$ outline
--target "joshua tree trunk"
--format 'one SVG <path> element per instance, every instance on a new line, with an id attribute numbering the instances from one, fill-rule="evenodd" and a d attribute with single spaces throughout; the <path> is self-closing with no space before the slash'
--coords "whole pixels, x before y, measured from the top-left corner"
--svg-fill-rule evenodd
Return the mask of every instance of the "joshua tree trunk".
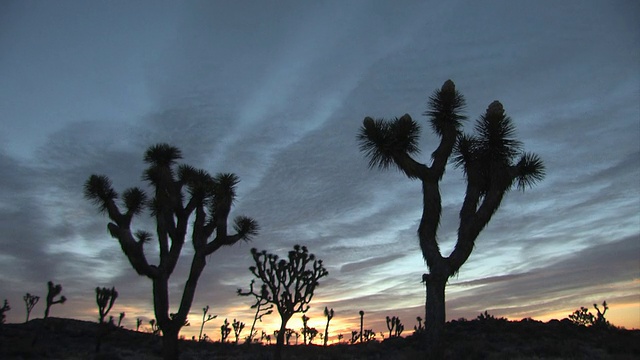
<path id="1" fill-rule="evenodd" d="M 279 332 L 278 331 L 277 341 L 274 353 L 274 359 L 277 360 L 281 360 L 282 358 L 282 349 L 284 345 L 286 328 L 286 325 L 290 317 L 282 317 L 281 320 L 282 318 L 281 326 Z"/>
<path id="2" fill-rule="evenodd" d="M 179 360 L 179 344 L 178 337 L 180 329 L 179 327 L 172 326 L 168 326 L 162 329 L 163 358 L 163 360 Z"/>
<path id="3" fill-rule="evenodd" d="M 444 348 L 441 341 L 444 330 L 445 318 L 445 288 L 448 277 L 436 277 L 426 273 L 423 278 L 426 284 L 426 303 L 425 308 L 426 318 L 425 322 L 426 334 L 426 342 L 428 359 L 442 359 Z"/>

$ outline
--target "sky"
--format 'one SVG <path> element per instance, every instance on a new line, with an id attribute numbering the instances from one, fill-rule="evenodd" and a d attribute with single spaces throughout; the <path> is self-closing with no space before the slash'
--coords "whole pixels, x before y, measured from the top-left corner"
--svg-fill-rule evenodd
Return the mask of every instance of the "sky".
<path id="1" fill-rule="evenodd" d="M 365 328 L 386 333 L 385 316 L 399 316 L 410 334 L 418 316 L 424 317 L 425 288 L 420 279 L 427 269 L 420 252 L 416 232 L 421 213 L 421 186 L 396 171 L 371 170 L 355 139 L 365 116 L 390 119 L 408 113 L 422 126 L 419 161 L 427 163 L 438 142 L 423 116 L 429 96 L 449 78 L 466 98 L 466 133 L 493 100 L 501 101 L 527 151 L 537 153 L 546 164 L 547 178 L 530 190 L 509 192 L 487 228 L 480 234 L 470 258 L 447 286 L 447 319 L 474 318 L 483 311 L 514 320 L 530 317 L 542 321 L 564 318 L 576 309 L 606 300 L 610 307 L 606 316 L 614 325 L 640 329 L 640 4 L 634 1 L 401 1 L 155 2 L 117 1 L 1 1 L 0 10 L 0 296 L 12 305 L 6 321 L 23 322 L 26 314 L 22 297 L 27 291 L 42 298 L 30 317 L 43 317 L 47 280 L 61 285 L 68 302 L 52 307 L 51 316 L 97 321 L 94 287 L 115 287 L 120 294 L 110 314 L 127 313 L 122 325 L 134 329 L 137 316 L 146 322 L 153 317 L 150 280 L 137 275 L 106 228 L 108 219 L 82 196 L 83 184 L 92 173 L 109 175 L 117 191 L 142 185 L 143 151 L 152 144 L 167 142 L 182 149 L 185 163 L 216 173 L 233 171 L 241 180 L 232 216 L 247 215 L 259 221 L 261 232 L 252 242 L 224 248 L 210 256 L 199 283 L 184 336 L 197 335 L 205 305 L 219 317 L 206 325 L 204 332 L 217 341 L 223 318 L 253 321 L 252 299 L 236 296 L 236 288 L 249 288 L 252 247 L 283 255 L 296 244 L 306 245 L 324 263 L 330 275 L 322 279 L 311 304 L 309 325 L 324 330 L 324 306 L 335 309 L 330 332 L 348 334 L 359 326 L 359 310 L 365 311 Z M 443 214 L 439 235 L 443 255 L 449 255 L 455 241 L 458 211 L 464 196 L 464 175 L 450 165 L 442 182 Z M 173 310 L 185 280 L 192 250 L 186 246 L 171 283 Z M 278 328 L 279 317 L 271 314 L 259 327 L 268 331 Z M 147 213 L 135 220 L 135 228 L 154 230 Z M 288 327 L 301 328 L 300 316 L 294 316 Z"/>

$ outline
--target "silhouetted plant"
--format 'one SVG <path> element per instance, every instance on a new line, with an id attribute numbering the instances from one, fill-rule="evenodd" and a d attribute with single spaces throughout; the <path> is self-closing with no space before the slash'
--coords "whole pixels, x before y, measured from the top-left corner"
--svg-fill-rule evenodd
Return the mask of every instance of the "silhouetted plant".
<path id="1" fill-rule="evenodd" d="M 441 358 L 444 351 L 441 340 L 445 319 L 445 287 L 449 278 L 457 273 L 468 258 L 482 229 L 487 225 L 500 205 L 506 193 L 514 186 L 522 190 L 542 180 L 545 174 L 543 162 L 536 154 L 522 153 L 522 144 L 514 137 L 515 129 L 511 120 L 505 113 L 502 105 L 496 101 L 490 104 L 485 114 L 480 117 L 475 126 L 476 135 L 463 134 L 462 125 L 467 116 L 461 114 L 466 102 L 450 79 L 429 98 L 428 109 L 424 114 L 428 116 L 432 130 L 440 139 L 439 145 L 431 155 L 431 166 L 416 161 L 412 156 L 420 151 L 418 145 L 420 126 L 407 114 L 390 121 L 365 118 L 358 136 L 361 150 L 369 160 L 369 167 L 384 169 L 395 166 L 410 179 L 418 179 L 422 184 L 423 210 L 418 231 L 419 243 L 430 273 L 422 275 L 426 286 L 427 298 L 425 307 L 426 343 L 429 357 Z M 451 254 L 447 257 L 442 256 L 437 239 L 442 207 L 439 185 L 449 161 L 463 170 L 467 183 L 465 196 L 459 215 L 460 219 L 457 242 Z"/>
<path id="2" fill-rule="evenodd" d="M 351 339 L 349 340 L 350 344 L 353 344 L 360 339 L 360 332 L 354 330 L 351 334 Z"/>
<path id="3" fill-rule="evenodd" d="M 0 309 L 0 325 L 5 323 L 6 319 L 6 312 L 10 311 L 11 309 L 11 308 L 7 299 L 5 299 L 3 305 Z"/>
<path id="4" fill-rule="evenodd" d="M 400 318 L 395 316 L 391 317 L 391 318 L 387 315 L 386 320 L 387 327 L 389 331 L 389 338 L 393 337 L 391 336 L 399 337 L 403 330 L 404 330 L 404 326 L 401 322 Z"/>
<path id="5" fill-rule="evenodd" d="M 323 345 L 326 346 L 327 346 L 328 338 L 328 334 L 329 324 L 334 315 L 334 310 L 332 309 L 329 310 L 327 307 L 325 307 L 324 312 L 325 317 L 327 317 L 327 321 L 325 329 L 324 337 L 324 341 Z"/>
<path id="6" fill-rule="evenodd" d="M 310 345 L 315 338 L 317 335 L 318 337 L 319 332 L 316 328 L 312 327 L 308 327 L 304 329 L 303 329 L 306 339 L 307 337 L 307 342 L 306 344 Z"/>
<path id="7" fill-rule="evenodd" d="M 235 344 L 238 344 L 239 338 L 240 335 L 245 326 L 246 325 L 242 322 L 238 321 L 235 319 L 234 318 L 232 325 L 235 337 Z"/>
<path id="8" fill-rule="evenodd" d="M 267 292 L 258 294 L 253 291 L 253 287 L 247 292 L 243 292 L 239 289 L 238 294 L 247 296 L 252 295 L 256 297 L 260 297 L 275 305 L 281 318 L 281 325 L 277 339 L 277 345 L 275 349 L 275 360 L 281 359 L 281 350 L 284 343 L 286 324 L 293 315 L 300 312 L 305 313 L 309 308 L 309 304 L 313 297 L 315 289 L 319 284 L 318 280 L 328 274 L 327 270 L 323 267 L 322 260 L 317 260 L 314 254 L 310 254 L 305 246 L 295 245 L 293 250 L 289 251 L 287 259 L 279 259 L 277 255 L 269 254 L 265 251 L 258 252 L 255 248 L 251 249 L 251 253 L 256 265 L 249 268 L 252 274 L 262 281 L 266 288 Z"/>
<path id="9" fill-rule="evenodd" d="M 231 332 L 231 328 L 227 318 L 225 318 L 223 325 L 222 324 L 220 328 L 221 332 L 221 343 L 225 343 L 227 340 L 227 339 Z"/>
<path id="10" fill-rule="evenodd" d="M 603 308 L 602 312 L 596 303 L 593 304 L 593 305 L 597 312 L 597 318 L 596 316 L 595 321 L 593 324 L 594 326 L 608 328 L 612 326 L 605 318 L 605 314 L 608 309 L 608 306 L 605 300 L 602 304 Z"/>
<path id="11" fill-rule="evenodd" d="M 41 297 L 34 295 L 29 294 L 31 293 L 26 293 L 23 299 L 25 303 L 26 309 L 26 319 L 25 323 L 29 321 L 30 314 L 35 305 L 37 304 L 40 298 Z"/>
<path id="12" fill-rule="evenodd" d="M 155 319 L 151 319 L 149 322 L 151 329 L 152 334 L 155 335 L 159 335 L 161 330 Z"/>
<path id="13" fill-rule="evenodd" d="M 119 195 L 113 188 L 108 177 L 101 175 L 91 175 L 84 185 L 84 196 L 95 203 L 102 211 L 107 213 L 111 221 L 108 225 L 109 233 L 117 239 L 124 253 L 137 273 L 151 279 L 153 283 L 154 310 L 158 325 L 163 331 L 163 359 L 168 360 L 178 359 L 178 335 L 185 322 L 193 301 L 198 280 L 206 264 L 206 257 L 224 246 L 230 246 L 242 240 L 248 240 L 257 233 L 258 225 L 254 220 L 246 217 L 236 217 L 234 227 L 236 234 L 228 235 L 228 217 L 236 195 L 236 186 L 240 179 L 233 174 L 219 174 L 213 177 L 205 171 L 186 165 L 175 166 L 177 161 L 183 157 L 178 148 L 165 144 L 158 144 L 147 149 L 143 159 L 149 166 L 144 172 L 143 177 L 153 189 L 153 197 L 149 201 L 144 191 L 138 188 L 127 189 L 122 194 L 123 211 L 116 201 Z M 169 280 L 179 259 L 189 228 L 194 251 L 188 277 L 185 283 L 178 311 L 172 319 L 169 313 Z M 152 234 L 145 231 L 132 232 L 131 225 L 134 216 L 141 213 L 149 208 L 156 224 L 156 236 L 159 246 L 159 265 L 150 265 L 144 251 L 144 245 L 152 241 Z M 192 214 L 196 219 L 190 221 Z"/>
<path id="14" fill-rule="evenodd" d="M 376 334 L 375 336 L 375 332 L 371 329 L 366 329 L 365 331 L 364 329 L 364 333 L 363 337 L 365 342 L 369 342 L 375 340 Z"/>
<path id="15" fill-rule="evenodd" d="M 264 331 L 262 331 L 261 334 L 261 341 L 266 341 L 266 343 L 270 345 L 271 343 L 271 336 Z"/>
<path id="16" fill-rule="evenodd" d="M 217 315 L 215 315 L 207 314 L 210 308 L 208 304 L 202 309 L 203 311 L 203 316 L 200 330 L 198 338 L 198 341 L 202 341 L 202 334 L 205 323 L 217 318 Z"/>
<path id="17" fill-rule="evenodd" d="M 119 315 L 119 317 L 117 327 L 119 327 L 120 329 L 122 321 L 125 317 L 126 316 L 125 312 L 121 312 Z"/>
<path id="18" fill-rule="evenodd" d="M 139 332 L 139 329 L 142 323 L 142 319 L 140 318 L 136 318 L 136 332 Z"/>
<path id="19" fill-rule="evenodd" d="M 257 321 L 262 322 L 262 317 L 271 314 L 273 311 L 274 304 L 271 304 L 268 299 L 269 295 L 266 284 L 262 284 L 260 293 L 255 292 L 253 286 L 256 280 L 252 280 L 250 284 L 250 288 L 248 292 L 243 292 L 239 288 L 236 293 L 240 296 L 247 296 L 251 295 L 256 298 L 256 302 L 250 307 L 256 309 L 249 336 L 247 338 L 247 343 L 251 343 L 257 332 L 255 325 Z"/>
<path id="20" fill-rule="evenodd" d="M 295 335 L 296 337 L 296 345 L 297 343 L 297 339 L 299 335 L 295 330 L 288 328 L 287 328 L 285 332 L 285 336 L 286 344 L 289 345 L 290 345 L 290 341 L 291 337 Z"/>
<path id="21" fill-rule="evenodd" d="M 419 315 L 416 319 L 418 323 L 418 325 L 416 326 L 414 326 L 414 332 L 418 334 L 422 333 L 425 329 L 423 323 L 422 324 L 422 319 Z"/>
<path id="22" fill-rule="evenodd" d="M 587 326 L 593 325 L 595 321 L 595 316 L 591 313 L 589 311 L 586 307 L 582 307 L 573 313 L 568 316 L 568 319 L 576 325 Z"/>
<path id="23" fill-rule="evenodd" d="M 111 309 L 114 303 L 118 296 L 118 293 L 113 286 L 111 289 L 103 287 L 104 288 L 96 287 L 95 291 L 96 293 L 96 302 L 99 309 L 99 323 L 103 323 L 105 318 Z"/>
<path id="24" fill-rule="evenodd" d="M 46 306 L 44 315 L 44 319 L 48 318 L 51 306 L 57 304 L 64 304 L 67 300 L 65 296 L 61 296 L 58 300 L 55 300 L 55 297 L 61 294 L 62 288 L 61 284 L 55 284 L 51 281 L 47 282 L 48 287 L 48 291 L 46 299 Z"/>
<path id="25" fill-rule="evenodd" d="M 308 324 L 309 317 L 307 317 L 304 313 L 301 318 L 303 323 L 303 327 L 301 330 L 301 332 L 303 336 L 303 344 L 306 345 L 307 345 L 308 326 L 307 324 Z"/>
<path id="26" fill-rule="evenodd" d="M 359 335 L 360 339 L 359 339 L 361 344 L 363 341 L 364 332 L 363 327 L 364 321 L 363 323 L 364 315 L 364 311 L 362 310 L 359 311 L 360 319 L 360 330 Z"/>
<path id="27" fill-rule="evenodd" d="M 341 333 L 339 333 L 337 337 L 338 338 L 338 342 L 341 343 L 343 338 L 344 338 L 344 335 Z"/>

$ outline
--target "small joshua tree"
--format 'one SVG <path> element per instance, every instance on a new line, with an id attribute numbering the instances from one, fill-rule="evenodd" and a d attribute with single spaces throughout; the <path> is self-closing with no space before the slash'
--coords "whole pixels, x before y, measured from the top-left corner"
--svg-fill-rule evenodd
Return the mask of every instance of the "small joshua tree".
<path id="1" fill-rule="evenodd" d="M 202 334 L 205 323 L 217 318 L 217 315 L 215 315 L 207 314 L 209 310 L 209 305 L 207 305 L 207 306 L 203 308 L 203 316 L 200 330 L 198 338 L 198 341 L 202 341 Z"/>
<path id="2" fill-rule="evenodd" d="M 12 309 L 10 307 L 7 299 L 5 299 L 2 307 L 0 307 L 0 325 L 5 323 L 6 317 L 5 313 Z"/>
<path id="3" fill-rule="evenodd" d="M 245 326 L 246 325 L 242 322 L 238 321 L 235 319 L 234 318 L 232 325 L 235 337 L 235 344 L 238 344 L 240 336 L 241 333 Z"/>
<path id="4" fill-rule="evenodd" d="M 253 339 L 257 334 L 257 330 L 255 329 L 255 325 L 257 321 L 262 322 L 262 317 L 271 314 L 273 311 L 274 304 L 270 303 L 268 299 L 269 295 L 266 284 L 262 285 L 260 293 L 254 291 L 254 287 L 255 280 L 252 280 L 250 284 L 250 288 L 248 292 L 243 292 L 239 288 L 237 292 L 239 296 L 247 296 L 251 295 L 255 297 L 257 301 L 250 307 L 256 309 L 249 335 L 247 338 L 247 343 L 251 343 Z"/>
<path id="5" fill-rule="evenodd" d="M 391 318 L 387 315 L 386 320 L 387 327 L 389 331 L 389 338 L 393 337 L 391 336 L 399 337 L 403 330 L 404 330 L 404 326 L 401 322 L 399 318 L 395 316 L 391 317 Z"/>
<path id="6" fill-rule="evenodd" d="M 101 288 L 97 286 L 95 290 L 96 294 L 96 301 L 99 311 L 99 322 L 100 324 L 104 323 L 105 318 L 111 309 L 115 301 L 118 296 L 118 293 L 113 286 L 111 289 L 105 287 Z"/>
<path id="7" fill-rule="evenodd" d="M 308 329 L 309 329 L 308 324 L 308 320 L 311 319 L 304 314 L 303 314 L 301 320 L 302 318 L 303 323 L 303 327 L 301 330 L 301 331 L 303 335 L 303 344 L 306 345 L 307 345 L 307 341 Z"/>
<path id="8" fill-rule="evenodd" d="M 143 160 L 149 165 L 142 177 L 151 187 L 153 196 L 150 200 L 142 189 L 135 187 L 125 190 L 122 194 L 122 202 L 117 201 L 119 194 L 113 189 L 110 179 L 103 175 L 91 175 L 84 185 L 84 195 L 108 215 L 110 221 L 107 227 L 111 236 L 117 239 L 125 255 L 136 272 L 151 279 L 153 286 L 154 311 L 158 326 L 162 331 L 163 360 L 177 360 L 179 356 L 179 332 L 185 323 L 193 301 L 198 281 L 206 264 L 207 257 L 222 247 L 233 245 L 243 240 L 249 240 L 257 234 L 258 226 L 255 220 L 241 216 L 236 218 L 233 227 L 235 234 L 229 234 L 228 218 L 236 195 L 237 176 L 229 173 L 212 176 L 205 171 L 186 165 L 177 166 L 177 161 L 182 158 L 181 150 L 167 144 L 157 144 L 147 149 Z M 178 262 L 189 231 L 193 252 L 189 274 L 184 286 L 177 314 L 172 317 L 169 312 L 169 280 Z M 149 209 L 155 223 L 155 236 L 150 232 L 132 230 L 133 217 Z M 149 263 L 144 247 L 156 237 L 159 250 L 159 263 L 155 265 Z"/>
<path id="9" fill-rule="evenodd" d="M 418 323 L 418 325 L 413 327 L 415 328 L 414 329 L 415 333 L 422 333 L 424 330 L 424 326 L 422 322 L 422 318 L 419 316 L 417 316 L 416 319 Z"/>
<path id="10" fill-rule="evenodd" d="M 585 326 L 589 326 L 594 324 L 595 318 L 593 314 L 589 312 L 589 310 L 585 307 L 581 307 L 581 308 L 568 316 L 568 319 L 573 323 L 577 325 Z"/>
<path id="11" fill-rule="evenodd" d="M 50 307 L 56 304 L 64 304 L 66 301 L 66 296 L 61 296 L 58 300 L 54 300 L 56 296 L 60 295 L 63 287 L 59 284 L 55 284 L 51 281 L 47 282 L 48 287 L 48 291 L 46 299 L 46 306 L 44 315 L 44 319 L 47 319 L 49 317 Z"/>
<path id="12" fill-rule="evenodd" d="M 227 318 L 225 318 L 223 325 L 222 324 L 220 328 L 221 332 L 221 343 L 222 343 L 226 342 L 229 335 L 231 331 L 231 328 L 228 326 L 230 325 Z"/>
<path id="13" fill-rule="evenodd" d="M 327 346 L 328 338 L 329 321 L 333 318 L 334 314 L 334 310 L 332 309 L 329 310 L 326 306 L 324 309 L 324 314 L 326 318 L 327 316 L 327 321 L 325 329 L 324 338 L 324 346 Z"/>
<path id="14" fill-rule="evenodd" d="M 594 326 L 605 327 L 609 327 L 612 325 L 605 318 L 604 316 L 607 310 L 608 310 L 608 306 L 606 301 L 602 302 L 603 310 L 601 311 L 597 304 L 594 303 L 593 305 L 597 312 L 597 318 L 596 316 L 595 321 L 593 324 Z"/>
<path id="15" fill-rule="evenodd" d="M 119 315 L 119 317 L 117 327 L 121 327 L 122 320 L 124 319 L 126 315 L 125 312 L 121 312 Z"/>
<path id="16" fill-rule="evenodd" d="M 366 329 L 368 330 L 364 330 L 364 340 L 365 342 L 369 342 L 375 340 L 375 331 L 374 331 L 371 329 Z"/>
<path id="17" fill-rule="evenodd" d="M 152 334 L 155 335 L 159 335 L 161 330 L 157 323 L 155 319 L 150 319 L 149 322 L 151 329 Z"/>
<path id="18" fill-rule="evenodd" d="M 34 295 L 29 294 L 31 293 L 26 293 L 26 294 L 23 298 L 24 301 L 26 306 L 26 319 L 25 323 L 29 321 L 30 314 L 35 305 L 37 304 L 40 298 L 41 297 Z"/>
<path id="19" fill-rule="evenodd" d="M 358 341 L 360 337 L 360 333 L 359 332 L 354 330 L 351 334 L 351 339 L 349 340 L 350 344 L 354 344 Z"/>
<path id="20" fill-rule="evenodd" d="M 364 334 L 363 327 L 364 311 L 362 310 L 359 311 L 360 319 L 360 333 L 359 331 L 360 343 L 364 342 L 363 341 L 363 336 Z"/>
<path id="21" fill-rule="evenodd" d="M 281 359 L 281 350 L 284 343 L 286 324 L 293 315 L 300 312 L 305 313 L 309 308 L 309 304 L 313 297 L 315 289 L 319 284 L 319 279 L 327 275 L 327 270 L 323 267 L 322 260 L 317 260 L 314 254 L 310 254 L 305 246 L 295 245 L 293 250 L 289 251 L 287 259 L 280 259 L 277 255 L 269 254 L 265 251 L 258 252 L 255 248 L 250 250 L 256 265 L 249 268 L 252 274 L 262 281 L 267 290 L 264 298 L 270 303 L 274 304 L 281 318 L 281 325 L 277 339 L 277 345 L 274 351 L 276 360 Z M 263 296 L 262 291 L 259 295 L 252 290 L 245 292 L 238 290 L 238 294 L 246 296 L 251 295 L 256 297 Z"/>
<path id="22" fill-rule="evenodd" d="M 136 318 L 136 332 L 139 332 L 139 329 L 142 323 L 142 319 L 140 318 Z"/>

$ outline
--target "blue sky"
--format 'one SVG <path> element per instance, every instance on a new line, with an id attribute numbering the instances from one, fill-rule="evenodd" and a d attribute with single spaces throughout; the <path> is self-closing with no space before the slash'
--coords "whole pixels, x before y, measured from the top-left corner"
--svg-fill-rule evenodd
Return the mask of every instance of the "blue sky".
<path id="1" fill-rule="evenodd" d="M 53 315 L 96 320 L 93 288 L 113 285 L 121 293 L 112 312 L 127 311 L 126 326 L 135 327 L 135 317 L 151 318 L 150 280 L 137 276 L 106 229 L 107 219 L 82 198 L 82 185 L 91 173 L 109 174 L 118 190 L 141 185 L 142 154 L 149 145 L 166 141 L 184 150 L 184 162 L 215 172 L 235 172 L 241 179 L 235 213 L 254 217 L 263 229 L 253 243 L 223 249 L 211 256 L 201 279 L 192 310 L 195 325 L 205 304 L 220 316 L 251 321 L 250 299 L 236 297 L 235 288 L 249 285 L 250 247 L 282 254 L 298 242 L 324 260 L 330 274 L 317 291 L 310 313 L 312 326 L 320 326 L 324 306 L 334 307 L 336 327 L 347 333 L 363 309 L 372 329 L 382 332 L 385 315 L 400 315 L 408 329 L 423 312 L 425 287 L 419 281 L 426 270 L 415 235 L 421 209 L 420 185 L 396 171 L 369 170 L 355 138 L 364 117 L 391 118 L 408 113 L 423 126 L 420 161 L 426 162 L 438 143 L 422 116 L 428 96 L 450 78 L 467 99 L 468 129 L 493 100 L 501 100 L 527 150 L 539 154 L 547 166 L 547 179 L 528 192 L 510 192 L 458 276 L 451 279 L 447 289 L 447 319 L 472 318 L 484 310 L 514 319 L 565 317 L 575 309 L 608 300 L 610 319 L 618 325 L 640 328 L 640 21 L 640 6 L 634 1 L 575 1 L 401 2 L 364 1 L 286 2 L 3 1 L 0 6 L 0 169 L 0 297 L 10 300 L 9 323 L 24 320 L 22 296 L 27 292 L 44 297 L 48 279 L 62 284 L 69 302 L 52 310 Z M 452 249 L 464 187 L 462 173 L 450 167 L 443 180 L 443 218 L 439 237 L 445 254 Z M 189 250 L 173 276 L 174 298 L 185 280 Z M 138 227 L 152 229 L 147 215 L 137 222 Z M 33 313 L 39 317 L 44 306 L 39 303 Z"/>

